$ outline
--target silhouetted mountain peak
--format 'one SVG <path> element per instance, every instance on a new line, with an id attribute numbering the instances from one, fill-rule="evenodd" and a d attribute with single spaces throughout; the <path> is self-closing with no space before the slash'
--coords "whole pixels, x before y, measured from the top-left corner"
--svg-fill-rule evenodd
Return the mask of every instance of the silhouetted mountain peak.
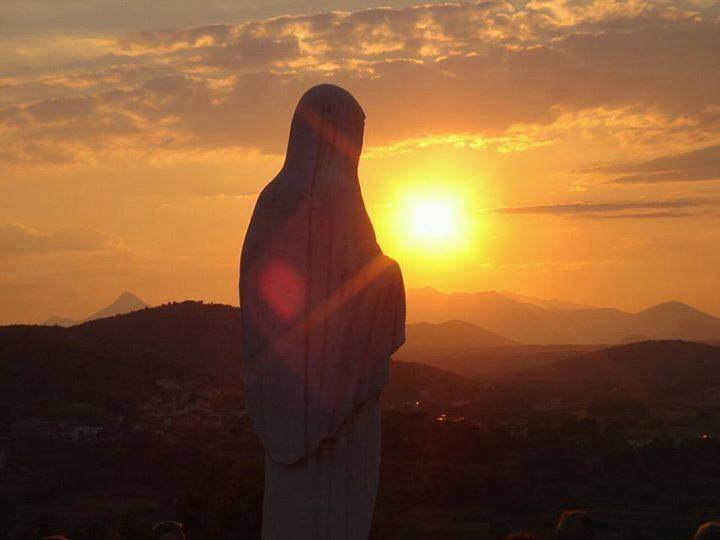
<path id="1" fill-rule="evenodd" d="M 665 317 L 703 319 L 714 318 L 714 317 L 691 306 L 679 301 L 673 300 L 658 304 L 642 311 L 637 314 L 638 316 L 651 317 Z"/>
<path id="2" fill-rule="evenodd" d="M 121 294 L 114 302 L 90 316 L 87 320 L 92 320 L 102 318 L 111 317 L 117 315 L 139 310 L 149 306 L 135 295 L 126 291 Z"/>

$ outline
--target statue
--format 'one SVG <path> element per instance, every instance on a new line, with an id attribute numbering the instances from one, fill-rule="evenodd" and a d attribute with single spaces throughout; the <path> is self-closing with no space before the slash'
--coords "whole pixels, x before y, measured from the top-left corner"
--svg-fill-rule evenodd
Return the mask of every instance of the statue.
<path id="1" fill-rule="evenodd" d="M 240 300 L 242 313 L 244 369 L 247 409 L 265 449 L 265 488 L 263 508 L 263 539 L 368 539 L 374 509 L 380 460 L 380 409 L 378 399 L 388 379 L 390 356 L 404 343 L 405 294 L 399 265 L 381 252 L 362 198 L 357 169 L 362 146 L 365 114 L 353 96 L 342 88 L 326 84 L 311 88 L 301 97 L 292 120 L 286 159 L 281 171 L 260 193 L 243 245 L 240 272 Z"/>

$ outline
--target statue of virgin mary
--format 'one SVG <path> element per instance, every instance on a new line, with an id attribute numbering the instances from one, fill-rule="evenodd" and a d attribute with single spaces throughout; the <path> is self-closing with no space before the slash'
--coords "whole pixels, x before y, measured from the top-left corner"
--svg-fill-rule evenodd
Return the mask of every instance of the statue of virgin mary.
<path id="1" fill-rule="evenodd" d="M 243 330 L 243 358 L 247 409 L 265 449 L 265 487 L 263 507 L 263 539 L 367 540 L 374 510 L 380 460 L 380 409 L 378 399 L 388 379 L 390 357 L 404 342 L 405 296 L 400 266 L 381 251 L 363 201 L 357 172 L 364 132 L 364 112 L 352 95 L 340 87 L 325 84 L 311 88 L 300 99 L 292 120 L 286 158 L 280 173 L 260 193 L 243 245 L 240 270 L 240 296 Z"/>

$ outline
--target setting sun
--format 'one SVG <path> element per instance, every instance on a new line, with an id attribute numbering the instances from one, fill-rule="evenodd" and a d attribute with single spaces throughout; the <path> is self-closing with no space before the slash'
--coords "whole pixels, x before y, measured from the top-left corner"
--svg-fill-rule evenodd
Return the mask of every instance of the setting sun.
<path id="1" fill-rule="evenodd" d="M 392 218 L 392 241 L 389 245 L 391 251 L 405 260 L 418 258 L 426 262 L 429 257 L 438 264 L 443 261 L 450 264 L 467 247 L 474 237 L 470 211 L 466 204 L 465 189 L 457 184 L 446 184 L 440 187 L 422 181 L 422 183 L 407 185 L 396 193 L 389 213 Z"/>
<path id="2" fill-rule="evenodd" d="M 420 201 L 415 203 L 412 209 L 411 234 L 420 239 L 446 239 L 453 236 L 456 232 L 456 222 L 453 208 L 448 204 L 443 202 L 425 201 Z"/>

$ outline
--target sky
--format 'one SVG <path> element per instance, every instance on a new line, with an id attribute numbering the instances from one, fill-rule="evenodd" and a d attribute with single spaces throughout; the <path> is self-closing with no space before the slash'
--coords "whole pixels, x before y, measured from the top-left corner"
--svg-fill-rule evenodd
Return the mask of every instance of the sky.
<path id="1" fill-rule="evenodd" d="M 444 291 L 501 290 L 636 311 L 674 298 L 720 316 L 720 2 L 699 0 L 665 2 L 550 0 L 437 3 L 340 1 L 157 0 L 3 0 L 0 11 L 0 324 L 39 322 L 51 316 L 82 318 L 129 290 L 151 304 L 191 298 L 237 305 L 238 254 L 257 194 L 282 166 L 292 110 L 305 89 L 322 82 L 336 83 L 354 93 L 367 115 L 360 177 L 365 200 L 384 252 L 400 261 L 407 287 L 431 286 Z"/>

